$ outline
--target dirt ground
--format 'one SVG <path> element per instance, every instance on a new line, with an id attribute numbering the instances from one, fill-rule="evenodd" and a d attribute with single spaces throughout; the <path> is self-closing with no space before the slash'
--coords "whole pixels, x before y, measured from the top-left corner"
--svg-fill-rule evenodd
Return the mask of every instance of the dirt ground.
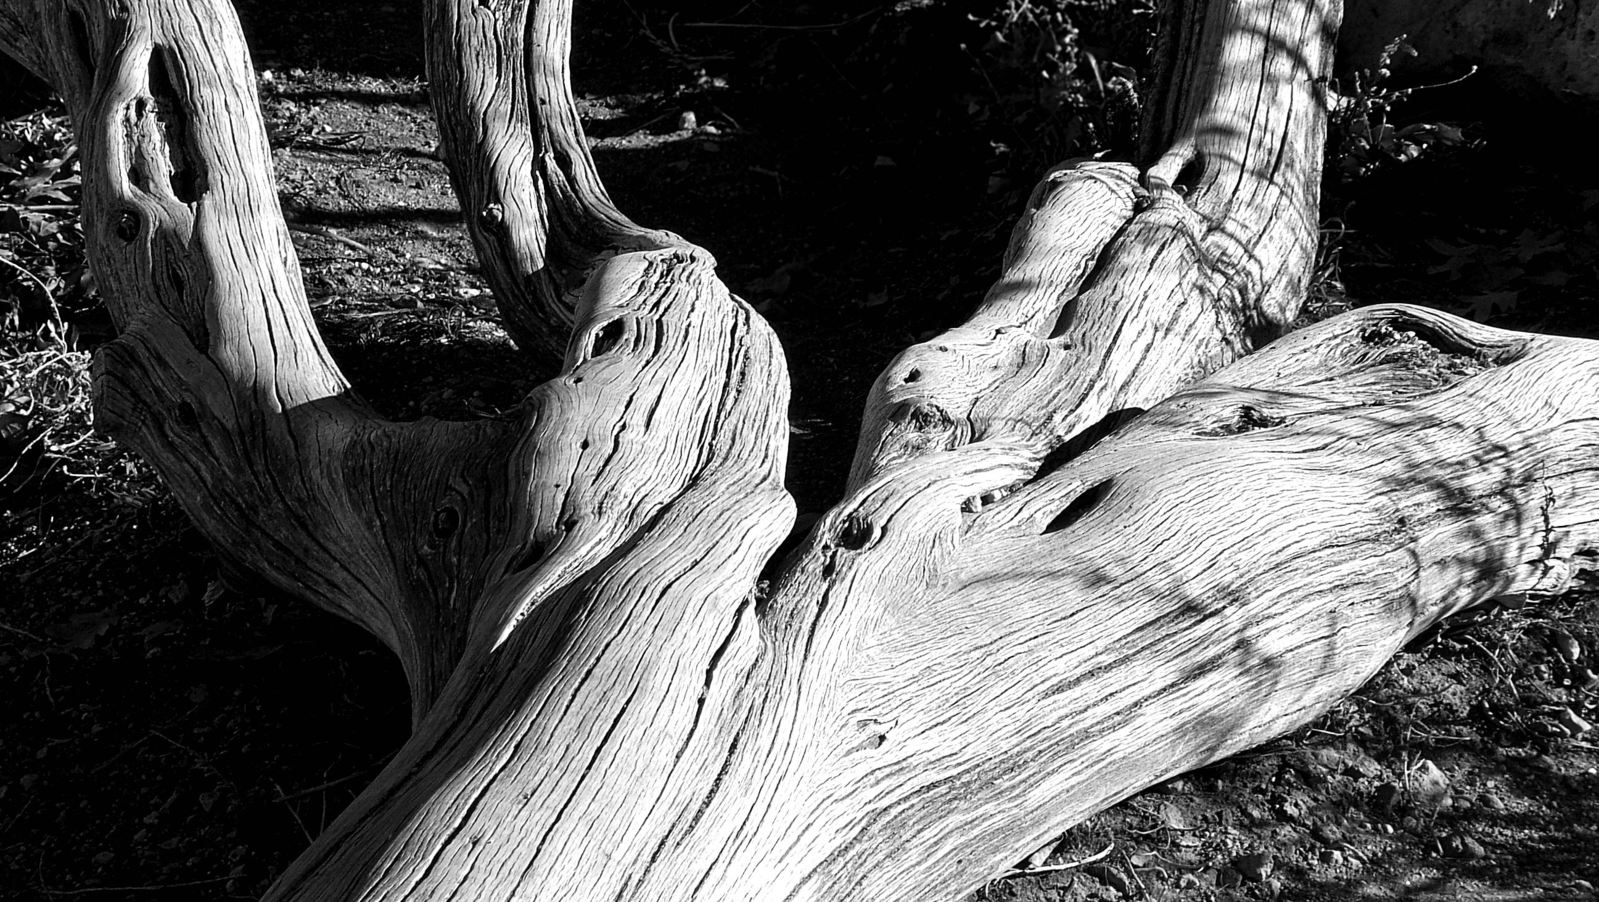
<path id="1" fill-rule="evenodd" d="M 1007 229 L 1034 175 L 1053 158 L 1116 140 L 1124 120 L 1102 79 L 1095 112 L 1075 113 L 1070 92 L 1050 96 L 1055 125 L 1032 123 L 1033 96 L 1014 84 L 992 22 L 931 1 L 888 8 L 599 2 L 581 9 L 575 66 L 585 127 L 612 197 L 639 222 L 680 232 L 718 255 L 722 277 L 772 321 L 784 342 L 794 380 L 790 485 L 802 513 L 823 510 L 842 486 L 867 385 L 898 347 L 961 320 L 995 276 Z M 216 560 L 142 463 L 97 445 L 96 479 L 61 471 L 11 477 L 0 540 L 0 898 L 253 899 L 348 804 L 407 735 L 407 707 L 400 670 L 376 641 L 341 621 L 219 570 Z M 1587 582 L 1559 599 L 1511 598 L 1415 641 L 1354 697 L 1292 736 L 1168 782 L 1083 823 L 971 896 L 983 900 L 1252 899 L 1578 900 L 1599 898 L 1599 663 L 1599 586 Z M 519 355 L 497 324 L 441 162 L 422 80 L 418 5 L 249 1 L 239 5 L 255 54 L 280 191 L 320 325 L 357 389 L 392 416 L 476 417 L 511 407 L 550 367 Z M 1324 206 L 1326 245 L 1312 313 L 1393 299 L 1431 304 L 1517 328 L 1599 338 L 1599 176 L 1557 132 L 1575 127 L 1571 108 L 1500 96 L 1481 80 L 1416 96 L 1392 122 L 1446 123 L 1460 132 L 1403 162 L 1374 144 L 1336 148 Z M 1095 35 L 1093 8 L 1077 18 L 1098 70 L 1133 72 L 1142 63 L 1137 34 Z M 85 311 L 76 321 L 82 347 L 108 338 L 104 322 Z"/>

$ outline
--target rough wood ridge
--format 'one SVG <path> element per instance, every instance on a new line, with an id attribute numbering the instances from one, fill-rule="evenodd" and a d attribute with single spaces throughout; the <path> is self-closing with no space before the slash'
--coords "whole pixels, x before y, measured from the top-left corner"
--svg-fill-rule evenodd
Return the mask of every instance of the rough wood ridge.
<path id="1" fill-rule="evenodd" d="M 396 651 L 412 685 L 416 733 L 395 760 L 274 887 L 270 899 L 920 900 L 959 897 L 1072 823 L 1148 785 L 1302 725 L 1360 684 L 1409 638 L 1445 616 L 1504 592 L 1559 592 L 1592 550 L 1599 527 L 1599 344 L 1506 332 L 1412 306 L 1369 307 L 1274 340 L 1297 315 L 1313 253 L 1323 124 L 1315 80 L 1326 71 L 1339 9 L 1323 0 L 1189 0 L 1167 4 L 1161 66 L 1140 162 L 1075 161 L 1046 174 L 1015 231 L 1000 280 L 965 326 L 901 353 L 872 389 L 848 492 L 784 561 L 772 560 L 794 521 L 784 489 L 788 372 L 772 331 L 716 278 L 711 255 L 672 234 L 636 226 L 607 200 L 579 130 L 567 72 L 570 3 L 428 0 L 429 73 L 459 196 L 509 325 L 534 353 L 564 347 L 562 368 L 507 418 L 469 423 L 381 421 L 353 394 L 316 334 L 277 201 L 248 56 L 231 10 L 219 0 L 0 0 L 0 47 L 51 79 L 71 107 L 82 150 L 88 246 L 120 334 L 98 357 L 100 422 L 155 463 L 200 528 L 233 562 L 366 627 Z"/>

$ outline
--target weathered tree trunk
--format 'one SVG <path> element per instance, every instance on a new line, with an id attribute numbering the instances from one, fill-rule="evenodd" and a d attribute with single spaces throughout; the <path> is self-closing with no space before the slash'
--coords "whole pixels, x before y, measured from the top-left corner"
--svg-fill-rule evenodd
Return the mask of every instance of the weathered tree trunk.
<path id="1" fill-rule="evenodd" d="M 557 359 L 566 346 L 580 292 L 595 264 L 619 252 L 691 246 L 673 233 L 641 229 L 613 206 L 597 175 L 578 118 L 569 75 L 571 3 L 531 5 L 527 0 L 487 0 L 483 2 L 426 4 L 427 72 L 444 154 L 471 235 L 509 330 L 523 348 Z"/>
<path id="2" fill-rule="evenodd" d="M 563 369 L 508 419 L 467 424 L 380 422 L 351 395 L 313 330 L 275 198 L 245 50 L 230 12 L 212 0 L 0 0 L 0 46 L 45 66 L 73 109 L 84 158 L 89 246 L 122 335 L 101 353 L 101 419 L 156 464 L 203 531 L 246 567 L 373 630 L 402 657 L 415 699 L 416 733 L 395 760 L 275 886 L 272 899 L 920 900 L 957 897 L 1077 820 L 1147 785 L 1304 724 L 1362 682 L 1410 637 L 1446 615 L 1504 591 L 1558 591 L 1599 532 L 1599 345 L 1497 331 L 1413 307 L 1369 308 L 1293 334 L 1235 362 L 1295 316 L 1313 249 L 1321 122 L 1314 80 L 1326 67 L 1337 7 L 1315 0 L 1172 2 L 1145 167 L 1083 162 L 1046 176 L 1014 236 L 1001 280 L 968 324 L 900 355 L 872 390 L 849 492 L 784 563 L 768 565 L 794 518 L 783 488 L 788 383 L 780 349 L 763 323 L 716 280 L 706 252 L 630 223 L 606 201 L 578 131 L 566 77 L 569 7 L 429 0 L 431 70 L 461 196 L 509 319 L 548 343 L 573 318 Z"/>

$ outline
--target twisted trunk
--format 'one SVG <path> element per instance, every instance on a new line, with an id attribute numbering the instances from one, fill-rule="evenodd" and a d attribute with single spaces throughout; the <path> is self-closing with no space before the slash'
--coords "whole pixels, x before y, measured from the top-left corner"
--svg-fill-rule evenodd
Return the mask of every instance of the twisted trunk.
<path id="1" fill-rule="evenodd" d="M 429 0 L 430 72 L 460 195 L 507 318 L 536 350 L 565 342 L 564 366 L 509 418 L 475 423 L 384 423 L 354 398 L 315 334 L 276 201 L 246 53 L 231 13 L 214 0 L 0 0 L 0 46 L 46 68 L 73 110 L 85 162 L 85 232 L 121 336 L 100 354 L 100 419 L 156 464 L 203 531 L 245 566 L 379 634 L 406 664 L 417 729 L 397 758 L 274 887 L 271 899 L 954 899 L 1082 817 L 1157 781 L 1299 726 L 1360 684 L 1410 637 L 1448 614 L 1505 591 L 1559 591 L 1599 531 L 1599 345 L 1494 330 L 1414 307 L 1370 307 L 1249 351 L 1294 319 L 1314 249 L 1315 198 L 1322 130 L 1314 79 L 1324 71 L 1338 11 L 1322 0 L 1196 0 L 1171 4 L 1144 165 L 1076 162 L 1046 175 L 1015 233 L 1000 281 L 967 324 L 901 355 L 872 389 L 848 493 L 783 563 L 769 561 L 794 519 L 783 485 L 788 383 L 781 351 L 765 324 L 716 280 L 710 255 L 669 234 L 634 226 L 606 200 L 578 129 L 566 75 L 569 5 Z"/>

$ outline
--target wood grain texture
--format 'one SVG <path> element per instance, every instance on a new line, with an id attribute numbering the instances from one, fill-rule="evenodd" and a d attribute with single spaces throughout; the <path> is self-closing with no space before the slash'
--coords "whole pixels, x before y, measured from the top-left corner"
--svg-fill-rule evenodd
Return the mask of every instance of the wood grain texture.
<path id="1" fill-rule="evenodd" d="M 48 80 L 51 76 L 44 46 L 38 42 L 35 30 L 28 25 L 25 17 L 30 11 L 27 5 L 19 2 L 0 3 L 0 53 L 12 58 L 36 76 Z"/>
<path id="2" fill-rule="evenodd" d="M 412 685 L 416 732 L 392 763 L 271 890 L 272 900 L 921 900 L 959 897 L 1076 821 L 1150 784 L 1300 726 L 1357 687 L 1409 638 L 1449 614 L 1503 592 L 1558 592 L 1599 546 L 1599 343 L 1508 333 L 1411 306 L 1370 307 L 1286 336 L 1199 382 L 1291 315 L 1304 274 L 1320 126 L 1298 124 L 1336 12 L 1315 2 L 1175 4 L 1172 22 L 1187 23 L 1170 72 L 1197 87 L 1168 91 L 1152 123 L 1172 144 L 1147 167 L 1079 161 L 1046 176 L 1014 236 L 1001 281 L 968 324 L 897 359 L 873 391 L 851 487 L 783 562 L 771 558 L 794 522 L 784 490 L 788 385 L 782 351 L 767 326 L 717 280 L 709 254 L 675 240 L 621 237 L 580 145 L 561 57 L 505 82 L 471 72 L 505 58 L 474 38 L 445 46 L 462 75 L 462 119 L 544 96 L 558 109 L 502 132 L 463 133 L 463 152 L 535 136 L 557 168 L 460 166 L 464 198 L 516 193 L 528 218 L 505 257 L 546 267 L 543 325 L 571 313 L 562 369 L 507 418 L 471 423 L 385 423 L 355 398 L 314 331 L 276 199 L 247 55 L 231 12 L 217 0 L 0 0 L 0 22 L 23 23 L 72 110 L 83 154 L 87 244 L 121 334 L 98 361 L 100 419 L 152 461 L 219 552 L 374 632 L 400 656 Z M 434 4 L 486 41 L 515 8 Z M 564 4 L 527 19 L 539 48 L 563 49 Z M 1226 144 L 1207 145 L 1209 129 L 1246 122 Z"/>
<path id="3" fill-rule="evenodd" d="M 614 207 L 597 175 L 578 116 L 569 75 L 572 0 L 427 0 L 425 14 L 429 90 L 440 131 L 441 147 L 477 253 L 508 330 L 523 348 L 546 359 L 558 359 L 566 345 L 579 292 L 598 262 L 620 252 L 690 246 L 672 233 L 639 227 Z"/>
<path id="4" fill-rule="evenodd" d="M 1145 144 L 1140 164 L 1080 161 L 1060 165 L 1039 183 L 1013 233 L 1001 276 L 968 323 L 906 350 L 884 371 L 867 402 L 850 485 L 906 457 L 982 439 L 1019 441 L 1039 458 L 1095 426 L 1149 406 L 1282 333 L 1301 308 L 1317 245 L 1317 211 L 1325 118 L 1318 80 L 1330 67 L 1340 4 L 1323 0 L 1183 0 L 1162 5 L 1160 64 L 1143 131 Z"/>
<path id="5" fill-rule="evenodd" d="M 1440 618 L 1503 591 L 1558 591 L 1599 537 L 1599 424 L 1590 413 L 1599 381 L 1599 347 L 1591 342 L 1510 335 L 1411 307 L 1369 308 L 1288 338 L 1163 403 L 1076 461 L 1035 473 L 974 515 L 961 497 L 1006 484 L 1025 455 L 1009 444 L 977 444 L 928 456 L 914 469 L 870 483 L 829 515 L 767 607 L 773 660 L 765 733 L 783 738 L 727 779 L 748 781 L 703 819 L 731 818 L 739 806 L 763 812 L 763 823 L 716 847 L 781 849 L 779 862 L 724 854 L 711 861 L 708 883 L 781 887 L 763 898 L 956 898 L 1078 820 L 1159 780 L 1246 748 L 1307 722 L 1359 685 L 1411 637 Z"/>
<path id="6" fill-rule="evenodd" d="M 363 626 L 394 650 L 406 668 L 417 712 L 425 710 L 460 653 L 485 559 L 506 529 L 508 505 L 487 493 L 483 474 L 498 470 L 517 436 L 507 424 L 386 423 L 371 415 L 335 367 L 311 320 L 295 255 L 279 209 L 249 58 L 230 7 L 206 3 L 7 2 L 8 11 L 33 23 L 35 40 L 49 49 L 52 79 L 67 100 L 79 139 L 85 184 L 83 221 L 92 265 L 120 335 L 96 354 L 97 424 L 150 459 L 220 555 Z"/>
<path id="7" fill-rule="evenodd" d="M 1024 446 L 986 441 L 927 455 L 863 486 L 825 516 L 763 597 L 748 592 L 778 533 L 759 495 L 687 495 L 628 549 L 558 593 L 534 628 L 486 657 L 471 656 L 406 750 L 272 898 L 335 899 L 923 900 L 960 897 L 1072 823 L 1154 783 L 1303 725 L 1360 685 L 1410 638 L 1445 616 L 1503 592 L 1557 591 L 1599 542 L 1599 422 L 1590 415 L 1599 384 L 1599 344 L 1501 332 L 1414 307 L 1367 308 L 1294 335 L 1162 403 L 1084 455 L 1057 468 L 1033 468 Z M 1010 491 L 973 514 L 967 499 L 1008 484 Z"/>

